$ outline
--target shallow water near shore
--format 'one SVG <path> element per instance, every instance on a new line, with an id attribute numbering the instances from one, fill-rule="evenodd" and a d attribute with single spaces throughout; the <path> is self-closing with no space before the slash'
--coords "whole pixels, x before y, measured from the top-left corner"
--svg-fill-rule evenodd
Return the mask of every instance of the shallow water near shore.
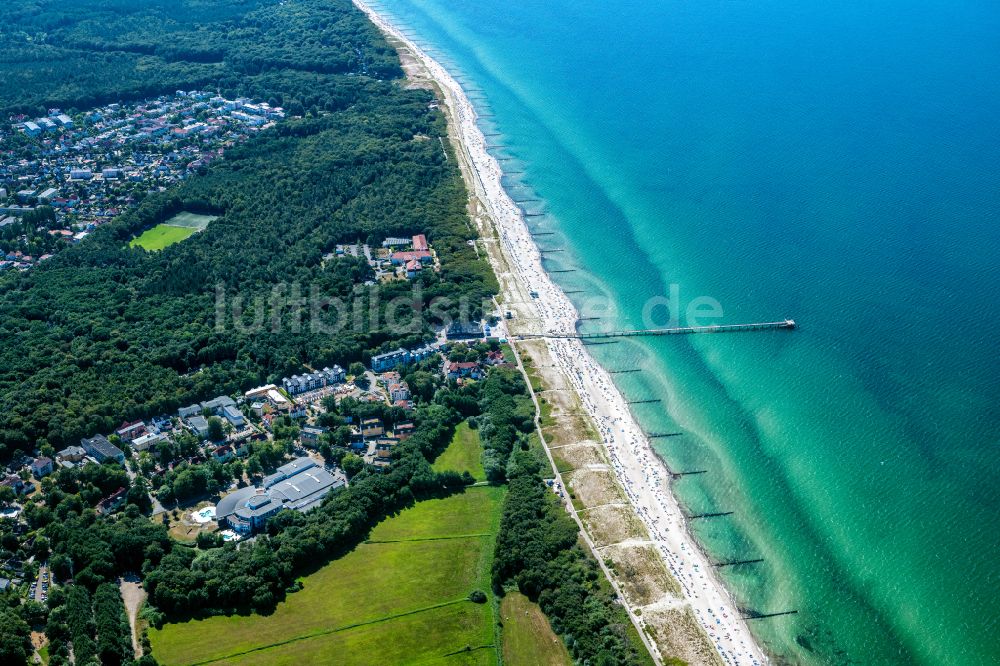
<path id="1" fill-rule="evenodd" d="M 482 126 L 497 144 L 513 198 L 525 200 L 541 247 L 566 251 L 547 255 L 546 266 L 571 297 L 590 320 L 583 328 L 642 326 L 644 304 L 678 285 L 680 311 L 700 295 L 720 302 L 726 323 L 796 318 L 799 331 L 629 340 L 590 348 L 608 370 L 641 369 L 614 377 L 629 400 L 662 399 L 633 409 L 648 432 L 683 432 L 654 442 L 671 469 L 708 472 L 682 478 L 673 489 L 691 514 L 732 511 L 733 515 L 692 521 L 694 532 L 716 562 L 762 558 L 764 562 L 719 570 L 741 607 L 764 613 L 798 609 L 798 614 L 751 622 L 751 627 L 778 662 L 976 664 L 999 662 L 998 613 L 1000 368 L 991 335 L 1000 322 L 998 254 L 1000 250 L 1000 7 L 983 0 L 867 3 L 863 8 L 780 1 L 600 3 L 591 0 L 506 3 L 387 0 L 375 5 L 455 74 L 483 113 Z M 595 294 L 614 304 L 614 313 L 592 308 Z"/>

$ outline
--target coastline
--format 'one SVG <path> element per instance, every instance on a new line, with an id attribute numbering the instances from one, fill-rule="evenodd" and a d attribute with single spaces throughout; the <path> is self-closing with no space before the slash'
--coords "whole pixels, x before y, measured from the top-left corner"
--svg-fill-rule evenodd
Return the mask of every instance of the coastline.
<path id="1" fill-rule="evenodd" d="M 717 576 L 706 555 L 690 533 L 685 518 L 669 487 L 669 472 L 652 447 L 608 373 L 592 358 L 580 340 L 546 339 L 546 351 L 600 433 L 603 447 L 617 480 L 667 568 L 684 595 L 679 602 L 690 608 L 704 634 L 705 643 L 714 647 L 724 664 L 764 664 L 768 659 L 751 634 L 734 601 Z M 487 252 L 499 280 L 515 284 L 516 293 L 537 292 L 538 297 L 517 299 L 517 310 L 527 310 L 530 316 L 518 317 L 513 326 L 525 320 L 537 322 L 535 331 L 575 334 L 578 315 L 572 303 L 543 269 L 540 253 L 531 236 L 521 212 L 502 186 L 500 165 L 487 151 L 486 139 L 476 123 L 477 114 L 458 83 L 441 66 L 362 0 L 353 2 L 393 42 L 402 45 L 431 78 L 441 95 L 450 127 L 461 151 L 462 172 L 473 197 L 479 200 L 485 224 L 492 229 L 502 260 Z M 646 622 L 625 595 L 619 595 L 645 641 Z M 662 661 L 658 648 L 652 647 L 654 659 Z M 584 529 L 583 534 L 596 555 L 596 549 Z M 570 512 L 580 521 L 571 505 Z"/>

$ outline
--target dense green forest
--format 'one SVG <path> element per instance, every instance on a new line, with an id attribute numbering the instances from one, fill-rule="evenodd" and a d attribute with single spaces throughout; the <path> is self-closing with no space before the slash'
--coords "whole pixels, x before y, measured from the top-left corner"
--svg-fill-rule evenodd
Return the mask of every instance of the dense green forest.
<path id="1" fill-rule="evenodd" d="M 424 313 L 410 326 L 393 326 L 365 315 L 340 332 L 319 334 L 292 308 L 251 305 L 274 294 L 357 301 L 359 311 L 383 313 L 394 296 L 411 297 L 411 283 L 399 283 L 374 289 L 360 287 L 368 269 L 362 262 L 321 260 L 336 243 L 424 232 L 441 258 L 442 272 L 422 271 L 417 299 L 425 305 L 437 296 L 468 297 L 475 310 L 496 286 L 488 265 L 470 249 L 464 185 L 438 140 L 446 131 L 443 116 L 430 106 L 431 94 L 374 77 L 399 73 L 398 61 L 374 28 L 345 0 L 296 0 L 283 3 L 203 1 L 29 3 L 0 8 L 4 44 L 20 38 L 40 45 L 0 63 L 6 80 L 30 69 L 33 83 L 45 79 L 45 89 L 59 89 L 63 82 L 81 89 L 76 101 L 123 95 L 123 86 L 146 85 L 166 76 L 168 89 L 201 82 L 175 73 L 174 64 L 201 68 L 197 48 L 189 53 L 180 46 L 195 43 L 223 52 L 218 83 L 224 92 L 274 101 L 302 114 L 227 152 L 205 172 L 168 191 L 147 196 L 139 206 L 32 272 L 0 277 L 0 459 L 47 442 L 58 448 L 131 419 L 169 412 L 194 400 L 246 388 L 302 370 L 303 362 L 318 366 L 364 360 L 373 352 L 426 339 L 434 323 L 457 312 L 457 306 Z M 126 247 L 131 236 L 181 210 L 221 214 L 204 232 L 155 254 Z M 115 57 L 128 63 L 169 53 L 169 66 L 156 64 L 133 75 L 99 67 L 78 53 L 67 60 L 73 66 L 55 70 L 43 51 L 69 44 L 78 49 L 129 48 Z M 216 316 L 217 289 L 227 303 L 242 302 L 243 313 Z M 331 323 L 341 311 L 324 305 L 304 317 Z M 251 67 L 247 63 L 262 49 L 272 54 Z"/>
<path id="2" fill-rule="evenodd" d="M 198 86 L 235 92 L 254 89 L 248 78 L 268 72 L 300 71 L 306 74 L 361 74 L 376 78 L 392 78 L 401 75 L 397 56 L 360 12 L 350 11 L 350 3 L 339 0 L 123 0 L 27 0 L 0 4 L 0 71 L 4 84 L 0 89 L 0 113 L 43 114 L 46 108 L 54 106 L 81 110 L 99 104 L 166 93 Z M 319 104 L 321 95 L 304 94 L 310 89 L 301 87 L 302 97 Z"/>

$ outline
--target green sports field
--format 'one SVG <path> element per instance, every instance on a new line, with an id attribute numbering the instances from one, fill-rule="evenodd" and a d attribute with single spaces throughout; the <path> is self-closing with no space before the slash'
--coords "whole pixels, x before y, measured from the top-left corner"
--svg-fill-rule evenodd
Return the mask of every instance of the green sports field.
<path id="1" fill-rule="evenodd" d="M 157 251 L 175 243 L 182 241 L 207 227 L 218 216 L 203 215 L 186 212 L 181 212 L 168 220 L 148 230 L 130 242 L 130 247 L 141 247 L 149 251 Z"/>
<path id="2" fill-rule="evenodd" d="M 368 541 L 347 555 L 302 580 L 305 589 L 288 597 L 271 616 L 216 617 L 165 626 L 160 630 L 149 630 L 154 656 L 164 666 L 184 664 L 300 664 L 304 663 L 379 664 L 413 663 L 496 664 L 495 624 L 489 575 L 504 488 L 474 487 L 449 498 L 423 501 L 376 526 Z M 488 593 L 490 601 L 482 605 L 466 600 L 474 588 Z"/>

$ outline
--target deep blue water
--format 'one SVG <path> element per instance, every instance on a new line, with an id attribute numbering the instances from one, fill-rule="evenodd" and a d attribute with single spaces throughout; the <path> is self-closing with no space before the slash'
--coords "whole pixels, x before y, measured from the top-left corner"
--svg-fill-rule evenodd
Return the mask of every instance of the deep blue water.
<path id="1" fill-rule="evenodd" d="M 733 517 L 696 523 L 697 535 L 719 560 L 744 555 L 765 558 L 763 565 L 725 570 L 726 581 L 743 606 L 766 612 L 798 608 L 799 615 L 752 623 L 759 637 L 778 659 L 796 663 L 998 664 L 1000 517 L 1000 359 L 994 339 L 1000 326 L 1000 4 L 983 0 L 881 0 L 847 3 L 782 0 L 472 2 L 468 0 L 384 0 L 379 6 L 462 78 L 485 115 L 483 128 L 500 134 L 511 191 L 543 198 L 546 217 L 530 219 L 569 252 L 553 256 L 550 267 L 579 269 L 557 276 L 582 308 L 599 295 L 617 308 L 600 325 L 640 325 L 647 300 L 679 289 L 679 315 L 699 296 L 721 303 L 724 324 L 794 317 L 798 331 L 655 339 L 592 348 L 610 368 L 643 364 L 647 372 L 617 376 L 629 397 L 663 397 L 664 404 L 635 407 L 648 430 L 681 429 L 687 434 L 657 444 L 673 467 L 709 469 L 674 486 L 690 510 L 735 510 Z"/>

